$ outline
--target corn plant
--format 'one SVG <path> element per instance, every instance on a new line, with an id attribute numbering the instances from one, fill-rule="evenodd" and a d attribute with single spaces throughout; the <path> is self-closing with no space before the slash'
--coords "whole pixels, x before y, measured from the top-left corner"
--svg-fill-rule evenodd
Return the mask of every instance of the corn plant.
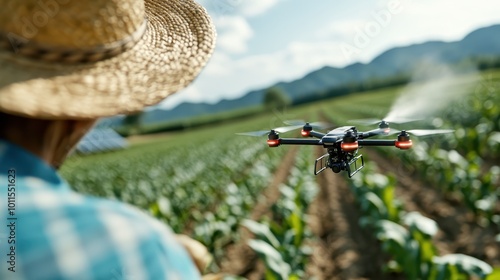
<path id="1" fill-rule="evenodd" d="M 259 223 L 251 220 L 247 220 L 243 223 L 255 236 L 255 240 L 250 240 L 248 244 L 259 256 L 266 266 L 265 279 L 303 279 L 306 264 L 311 252 L 305 241 L 312 236 L 307 227 L 307 209 L 314 197 L 317 191 L 317 187 L 311 174 L 312 165 L 309 159 L 311 152 L 311 147 L 304 147 L 298 157 L 296 167 L 292 169 L 291 174 L 286 185 L 282 185 L 280 189 L 281 193 L 281 197 L 276 204 L 272 206 L 272 219 L 264 219 Z"/>
<path id="2" fill-rule="evenodd" d="M 419 143 L 415 148 L 413 152 L 404 156 L 407 162 L 411 161 L 417 172 L 425 175 L 426 180 L 434 185 L 439 186 L 445 193 L 454 194 L 458 194 L 463 203 L 477 216 L 483 218 L 488 222 L 500 226 L 500 215 L 495 212 L 496 205 L 500 197 L 500 190 L 498 187 L 500 183 L 500 167 L 494 165 L 484 172 L 481 172 L 481 164 L 482 160 L 473 153 L 469 153 L 467 157 L 463 156 L 455 150 L 447 151 L 436 147 L 432 147 L 425 143 Z"/>
<path id="3" fill-rule="evenodd" d="M 434 268 L 433 275 L 433 279 L 439 280 L 450 279 L 469 279 L 473 275 L 483 279 L 491 280 L 500 278 L 500 271 L 494 271 L 490 266 L 475 258 L 461 254 L 449 254 L 441 257 L 434 256 L 433 261 Z"/>
<path id="4" fill-rule="evenodd" d="M 365 172 L 351 183 L 351 189 L 362 210 L 363 216 L 360 221 L 363 226 L 373 228 L 377 238 L 382 242 L 382 248 L 391 258 L 387 266 L 388 271 L 404 273 L 408 279 L 468 279 L 468 277 L 474 276 L 484 279 L 493 273 L 491 266 L 480 260 L 469 256 L 457 254 L 438 256 L 437 251 L 432 239 L 439 230 L 436 222 L 416 212 L 405 213 L 402 209 L 402 205 L 394 197 L 395 179 L 387 176 L 371 172 Z M 373 170 L 371 166 L 366 167 Z"/>
<path id="5" fill-rule="evenodd" d="M 221 255 L 225 246 L 239 238 L 236 234 L 240 222 L 247 217 L 254 204 L 253 200 L 268 184 L 272 173 L 277 166 L 284 151 L 279 149 L 272 150 L 247 138 L 233 139 L 228 143 L 227 139 L 213 138 L 206 141 L 194 140 L 193 143 L 179 146 L 160 143 L 143 146 L 137 146 L 120 152 L 96 155 L 70 160 L 63 170 L 63 174 L 73 188 L 79 192 L 124 201 L 150 212 L 154 216 L 164 221 L 175 231 L 189 234 L 207 246 L 217 260 Z"/>

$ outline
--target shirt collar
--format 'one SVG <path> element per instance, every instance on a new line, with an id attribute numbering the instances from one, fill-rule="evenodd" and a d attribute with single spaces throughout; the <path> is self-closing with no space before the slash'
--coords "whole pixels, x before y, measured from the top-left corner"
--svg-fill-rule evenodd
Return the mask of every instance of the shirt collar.
<path id="1" fill-rule="evenodd" d="M 57 173 L 56 170 L 41 159 L 23 148 L 6 140 L 0 139 L 0 171 L 0 175 L 6 175 L 9 170 L 14 169 L 17 178 L 25 178 L 32 177 L 40 179 L 53 186 L 59 188 L 66 184 Z"/>

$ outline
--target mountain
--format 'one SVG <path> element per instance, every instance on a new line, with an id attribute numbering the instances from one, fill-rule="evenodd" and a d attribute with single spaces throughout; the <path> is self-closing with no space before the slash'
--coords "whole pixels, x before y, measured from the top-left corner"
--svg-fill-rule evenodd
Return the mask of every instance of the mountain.
<path id="1" fill-rule="evenodd" d="M 343 68 L 325 67 L 312 72 L 300 79 L 289 82 L 281 82 L 274 85 L 284 90 L 292 100 L 305 98 L 312 93 L 334 88 L 368 81 L 376 79 L 385 79 L 404 74 L 410 74 L 420 62 L 430 60 L 444 64 L 455 64 L 470 58 L 500 56 L 500 24 L 473 31 L 460 41 L 452 42 L 433 41 L 390 49 L 376 57 L 369 64 L 355 63 Z M 175 120 L 207 114 L 219 113 L 226 111 L 240 109 L 261 104 L 266 89 L 253 90 L 239 99 L 223 100 L 215 104 L 197 103 L 183 103 L 170 110 L 157 109 L 147 112 L 143 118 L 143 123 L 156 123 Z"/>
<path id="2" fill-rule="evenodd" d="M 179 104 L 178 106 L 170 110 L 156 109 L 146 112 L 142 118 L 142 122 L 148 124 L 155 123 L 159 123 L 167 121 L 174 121 L 191 117 L 202 115 L 218 113 L 233 110 L 239 109 L 254 105 L 261 104 L 264 92 L 263 90 L 249 92 L 241 98 L 229 100 L 224 99 L 215 104 L 199 103 L 193 103 L 187 102 Z"/>

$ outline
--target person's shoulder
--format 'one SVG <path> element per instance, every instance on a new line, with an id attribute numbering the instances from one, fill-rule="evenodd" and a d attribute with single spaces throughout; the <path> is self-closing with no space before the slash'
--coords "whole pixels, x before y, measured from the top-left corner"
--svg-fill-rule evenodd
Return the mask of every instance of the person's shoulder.
<path id="1" fill-rule="evenodd" d="M 20 200 L 23 201 L 23 205 L 29 206 L 37 210 L 50 212 L 54 211 L 71 218 L 73 222 L 77 223 L 81 220 L 90 225 L 93 221 L 96 223 L 103 223 L 111 229 L 118 229 L 127 227 L 127 231 L 148 234 L 172 234 L 169 227 L 154 218 L 145 211 L 136 207 L 117 200 L 92 196 L 78 193 L 68 188 L 53 189 L 41 188 L 33 188 L 33 185 L 43 184 L 36 179 L 32 179 L 25 183 L 31 186 L 31 191 L 19 194 Z"/>
<path id="2" fill-rule="evenodd" d="M 83 196 L 83 207 L 94 211 L 98 214 L 100 220 L 104 221 L 107 224 L 112 225 L 118 228 L 122 228 L 126 226 L 132 226 L 132 230 L 149 234 L 158 234 L 168 236 L 173 234 L 170 227 L 151 216 L 148 212 L 131 205 L 115 200 L 87 196 Z"/>
<path id="3" fill-rule="evenodd" d="M 118 201 L 92 197 L 84 197 L 84 204 L 94 212 L 98 214 L 96 218 L 99 222 L 99 225 L 105 228 L 107 232 L 107 239 L 114 244 L 120 255 L 124 256 L 125 267 L 120 268 L 120 273 L 133 277 L 133 279 L 198 279 L 199 275 L 197 269 L 185 250 L 177 241 L 173 232 L 168 226 L 151 216 L 146 212 L 135 207 Z M 146 269 L 134 268 L 138 262 L 143 264 Z M 137 271 L 143 271 L 138 274 Z M 144 277 L 147 273 L 148 277 Z"/>
<path id="4" fill-rule="evenodd" d="M 29 265 L 41 268 L 58 262 L 59 270 L 70 275 L 74 273 L 89 273 L 100 276 L 112 276 L 119 279 L 130 277 L 136 279 L 197 279 L 197 271 L 186 252 L 176 240 L 174 234 L 167 225 L 157 220 L 142 210 L 119 201 L 83 195 L 66 188 L 54 188 L 37 179 L 31 179 L 24 182 L 17 195 L 19 203 L 17 210 L 18 220 L 24 222 L 19 224 L 19 255 L 26 256 L 51 251 L 51 258 L 38 259 Z"/>
<path id="5" fill-rule="evenodd" d="M 63 216 L 69 218 L 75 223 L 83 221 L 90 226 L 92 222 L 109 224 L 119 226 L 130 226 L 129 231 L 134 231 L 163 234 L 171 234 L 169 227 L 155 219 L 143 210 L 117 200 L 92 196 L 78 193 L 74 191 L 63 181 L 54 184 L 45 180 L 34 177 L 26 177 L 18 181 L 14 191 L 18 202 L 19 214 L 26 213 L 43 212 L 46 220 L 52 218 L 57 219 Z"/>

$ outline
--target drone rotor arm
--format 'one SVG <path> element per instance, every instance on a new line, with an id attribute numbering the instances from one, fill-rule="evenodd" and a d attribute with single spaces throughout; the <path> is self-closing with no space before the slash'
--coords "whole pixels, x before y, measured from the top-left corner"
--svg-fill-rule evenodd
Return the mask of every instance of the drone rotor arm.
<path id="1" fill-rule="evenodd" d="M 358 140 L 358 144 L 360 147 L 367 146 L 395 146 L 395 144 L 396 140 L 375 140 L 369 139 L 371 140 Z"/>
<path id="2" fill-rule="evenodd" d="M 280 138 L 280 144 L 283 145 L 322 145 L 321 141 L 318 139 L 307 139 L 289 138 Z"/>
<path id="3" fill-rule="evenodd" d="M 309 131 L 308 133 L 310 137 L 314 137 L 320 139 L 324 137 L 325 135 L 325 134 L 312 130 L 313 131 Z"/>

